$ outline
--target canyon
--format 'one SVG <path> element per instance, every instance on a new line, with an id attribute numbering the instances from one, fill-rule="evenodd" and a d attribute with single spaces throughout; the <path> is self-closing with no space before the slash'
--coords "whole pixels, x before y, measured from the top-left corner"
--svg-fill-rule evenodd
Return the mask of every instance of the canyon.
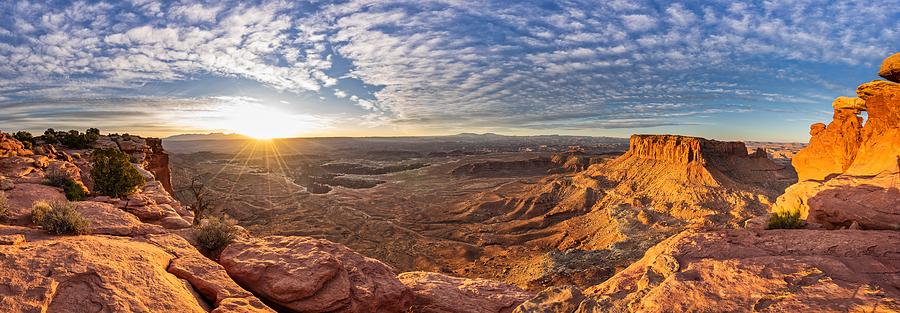
<path id="1" fill-rule="evenodd" d="M 577 137 L 512 137 L 468 134 L 427 138 L 337 138 L 282 140 L 171 140 L 112 134 L 101 136 L 87 148 L 76 149 L 39 141 L 27 145 L 8 134 L 0 133 L 0 187 L 8 210 L 0 226 L 0 305 L 7 312 L 705 312 L 899 312 L 900 308 L 900 79 L 900 53 L 886 59 L 878 74 L 885 79 L 860 84 L 854 97 L 835 98 L 832 122 L 812 124 L 809 145 L 762 145 L 675 135 L 633 135 L 628 139 Z M 66 201 L 67 191 L 46 182 L 61 175 L 89 194 L 72 206 L 89 224 L 89 234 L 59 236 L 34 221 L 36 203 Z M 101 148 L 124 152 L 143 182 L 129 194 L 119 197 L 98 195 L 93 163 Z M 221 215 L 237 222 L 235 239 L 217 252 L 202 251 L 198 227 L 211 223 L 204 217 Z M 196 215 L 197 197 L 184 188 L 200 180 L 212 207 L 203 217 Z M 771 229 L 771 222 L 785 212 L 799 216 L 795 229 Z"/>

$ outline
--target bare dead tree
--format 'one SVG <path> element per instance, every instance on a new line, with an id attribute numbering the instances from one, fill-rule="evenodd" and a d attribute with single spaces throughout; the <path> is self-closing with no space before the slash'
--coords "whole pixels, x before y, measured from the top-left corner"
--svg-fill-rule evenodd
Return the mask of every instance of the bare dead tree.
<path id="1" fill-rule="evenodd" d="M 183 187 L 178 190 L 183 196 L 182 198 L 186 200 L 190 203 L 189 207 L 194 214 L 194 224 L 199 224 L 202 219 L 207 215 L 214 206 L 215 202 L 208 189 L 204 180 L 199 174 L 191 178 L 189 185 Z"/>

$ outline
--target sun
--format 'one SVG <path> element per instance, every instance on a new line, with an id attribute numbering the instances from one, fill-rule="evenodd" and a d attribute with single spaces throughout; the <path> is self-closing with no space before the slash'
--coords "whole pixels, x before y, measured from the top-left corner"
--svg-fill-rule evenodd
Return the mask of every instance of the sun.
<path id="1" fill-rule="evenodd" d="M 214 122 L 216 128 L 262 140 L 268 140 L 279 138 L 297 137 L 321 127 L 321 121 L 312 116 L 300 114 L 292 114 L 267 106 L 251 104 L 225 107 L 219 110 L 219 118 Z"/>

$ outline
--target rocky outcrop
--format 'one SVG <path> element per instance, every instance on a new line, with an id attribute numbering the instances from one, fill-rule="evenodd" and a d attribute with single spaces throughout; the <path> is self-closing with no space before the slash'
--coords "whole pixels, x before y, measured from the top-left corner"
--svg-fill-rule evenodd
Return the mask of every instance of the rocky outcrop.
<path id="1" fill-rule="evenodd" d="M 707 157 L 725 157 L 729 156 L 742 157 L 748 156 L 747 149 L 743 142 L 725 142 L 694 137 L 671 135 L 631 135 L 629 151 L 625 154 L 632 157 L 672 162 L 682 164 L 688 164 L 694 161 L 705 165 Z"/>
<path id="2" fill-rule="evenodd" d="M 836 101 L 834 120 L 823 130 L 814 133 L 809 146 L 801 151 L 794 160 L 794 165 L 802 181 L 786 190 L 773 207 L 771 211 L 798 211 L 812 225 L 822 225 L 831 229 L 849 227 L 854 224 L 863 229 L 900 229 L 900 154 L 900 84 L 884 81 L 873 81 L 859 86 L 857 90 L 858 100 L 854 98 L 842 98 Z M 868 114 L 868 119 L 863 127 L 861 117 L 857 115 L 863 108 Z M 846 105 L 851 101 L 845 99 L 852 99 L 853 105 Z"/>
<path id="3" fill-rule="evenodd" d="M 408 272 L 398 275 L 398 279 L 404 284 L 410 288 L 415 296 L 411 312 L 428 313 L 450 313 L 457 312 L 480 313 L 509 313 L 518 305 L 531 297 L 532 295 L 514 286 L 499 282 L 489 280 L 458 278 L 436 273 L 424 272 Z"/>
<path id="4" fill-rule="evenodd" d="M 155 138 L 147 138 L 146 141 L 149 151 L 147 158 L 148 165 L 147 168 L 162 185 L 163 188 L 170 194 L 175 194 L 172 185 L 171 171 L 169 163 L 169 155 L 163 148 L 161 139 Z"/>
<path id="5" fill-rule="evenodd" d="M 553 312 L 576 313 L 585 313 L 602 312 L 595 301 L 585 297 L 579 289 L 573 286 L 563 286 L 559 287 L 552 287 L 543 291 L 533 298 L 520 305 L 515 309 L 514 313 L 532 313 Z"/>
<path id="6" fill-rule="evenodd" d="M 146 224 L 142 222 L 133 215 L 111 205 L 106 203 L 90 201 L 80 201 L 76 203 L 76 210 L 89 220 L 91 233 L 96 234 L 102 234 L 120 236 L 137 236 L 146 234 L 163 233 L 164 229 L 158 225 Z"/>
<path id="7" fill-rule="evenodd" d="M 24 234 L 27 241 L 14 246 L 0 245 L 0 301 L 3 312 L 205 312 L 203 301 L 194 296 L 189 285 L 166 271 L 173 256 L 155 246 L 128 238 L 93 236 L 61 237 L 49 237 L 31 229 L 6 226 L 0 226 L 0 234 Z"/>
<path id="8" fill-rule="evenodd" d="M 32 151 L 25 148 L 24 144 L 13 138 L 12 135 L 4 133 L 0 133 L 0 158 L 4 158 L 14 156 L 26 156 L 34 154 Z"/>
<path id="9" fill-rule="evenodd" d="M 866 108 L 863 99 L 855 98 L 840 97 L 833 102 L 834 112 L 833 121 L 827 126 L 823 127 L 823 124 L 813 124 L 810 131 L 811 139 L 808 147 L 798 152 L 796 156 L 792 159 L 792 163 L 798 174 L 799 180 L 823 180 L 831 176 L 842 173 L 849 168 L 856 156 L 857 151 L 862 141 L 863 120 L 858 114 Z"/>
<path id="10" fill-rule="evenodd" d="M 896 83 L 900 83 L 900 53 L 896 53 L 891 56 L 885 59 L 881 65 L 879 70 L 878 75 L 888 80 Z"/>
<path id="11" fill-rule="evenodd" d="M 365 257 L 352 251 L 345 246 L 324 240 L 305 237 L 268 236 L 234 243 L 225 248 L 219 257 L 220 262 L 234 279 L 258 295 L 284 308 L 298 312 L 405 312 L 412 302 L 412 293 L 396 277 L 391 267 L 377 260 Z"/>
<path id="12" fill-rule="evenodd" d="M 592 165 L 586 170 L 575 174 L 549 177 L 531 189 L 512 197 L 502 197 L 490 192 L 466 205 L 467 209 L 460 218 L 487 225 L 482 229 L 468 231 L 462 240 L 471 241 L 477 236 L 479 245 L 526 246 L 546 253 L 517 260 L 504 271 L 505 281 L 533 290 L 568 284 L 584 287 L 599 283 L 613 274 L 620 268 L 641 257 L 647 248 L 687 227 L 702 226 L 720 228 L 738 228 L 747 220 L 764 214 L 773 199 L 783 192 L 784 188 L 794 182 L 793 171 L 768 159 L 764 154 L 750 155 L 742 143 L 712 141 L 700 138 L 669 135 L 634 135 L 631 141 L 631 150 L 615 159 Z"/>
<path id="13" fill-rule="evenodd" d="M 587 295 L 596 300 L 604 312 L 877 312 L 893 312 L 900 309 L 900 233 L 888 231 L 779 230 L 758 232 L 746 230 L 728 230 L 707 232 L 687 231 L 671 238 L 648 250 L 644 257 L 607 281 L 585 291 Z"/>

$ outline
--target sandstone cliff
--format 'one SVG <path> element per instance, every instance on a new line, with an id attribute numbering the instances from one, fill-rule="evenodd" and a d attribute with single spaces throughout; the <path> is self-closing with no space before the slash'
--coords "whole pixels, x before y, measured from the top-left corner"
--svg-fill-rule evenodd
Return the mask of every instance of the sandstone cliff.
<path id="1" fill-rule="evenodd" d="M 483 229 L 471 229 L 463 240 L 472 242 L 471 236 L 478 236 L 479 245 L 521 246 L 548 252 L 540 256 L 518 257 L 517 265 L 505 272 L 505 280 L 533 289 L 565 284 L 588 286 L 598 283 L 615 273 L 617 267 L 626 265 L 640 257 L 645 250 L 663 239 L 691 225 L 701 225 L 724 228 L 740 227 L 745 220 L 764 214 L 772 200 L 794 181 L 792 171 L 767 159 L 764 154 L 748 154 L 745 144 L 738 142 L 723 142 L 692 137 L 668 135 L 633 135 L 629 151 L 617 158 L 589 166 L 586 170 L 573 174 L 552 176 L 524 195 L 498 198 L 495 194 L 487 193 L 481 198 L 465 204 L 464 219 L 484 224 Z"/>
<path id="2" fill-rule="evenodd" d="M 793 163 L 801 179 L 800 183 L 790 187 L 778 200 L 772 211 L 797 211 L 813 225 L 820 224 L 828 228 L 848 227 L 855 223 L 865 229 L 900 229 L 900 154 L 900 84 L 884 81 L 874 81 L 860 85 L 857 91 L 858 98 L 841 97 L 835 100 L 833 121 L 824 130 L 822 124 L 814 124 L 809 146 L 799 152 Z M 882 70 L 882 77 L 886 67 L 891 68 L 890 62 L 896 62 L 896 55 L 886 60 Z M 868 120 L 863 124 L 862 119 L 858 114 L 862 111 L 868 112 Z M 853 105 L 849 106 L 846 99 L 852 99 Z"/>

